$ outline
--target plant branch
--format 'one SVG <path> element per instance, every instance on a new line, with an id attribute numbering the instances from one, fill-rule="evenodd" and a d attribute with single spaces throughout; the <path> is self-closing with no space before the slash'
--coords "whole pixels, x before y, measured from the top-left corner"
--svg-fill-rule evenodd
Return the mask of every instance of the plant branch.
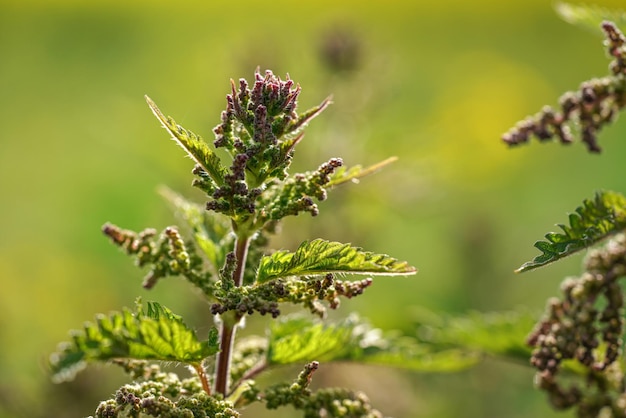
<path id="1" fill-rule="evenodd" d="M 215 383 L 215 390 L 225 396 L 229 393 L 228 382 L 230 374 L 230 366 L 234 339 L 236 331 L 237 325 L 244 315 L 237 313 L 232 321 L 227 318 L 222 318 L 220 334 L 220 351 L 218 355 L 217 361 Z M 236 287 L 238 287 L 242 285 L 250 238 L 246 236 L 238 238 L 235 244 L 235 253 L 237 262 L 233 278 Z"/>
<path id="2" fill-rule="evenodd" d="M 262 360 L 258 363 L 248 370 L 233 386 L 232 391 L 238 388 L 241 384 L 247 380 L 251 379 L 267 369 L 268 365 L 267 361 Z"/>

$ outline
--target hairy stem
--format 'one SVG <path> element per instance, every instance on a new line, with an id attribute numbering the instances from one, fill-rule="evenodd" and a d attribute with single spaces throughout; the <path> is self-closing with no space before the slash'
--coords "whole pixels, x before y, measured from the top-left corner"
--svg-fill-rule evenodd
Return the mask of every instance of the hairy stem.
<path id="1" fill-rule="evenodd" d="M 225 397 L 229 394 L 229 384 L 230 366 L 233 346 L 237 325 L 240 321 L 243 315 L 237 313 L 234 318 L 222 318 L 220 333 L 220 351 L 217 358 L 215 385 L 216 392 L 220 393 Z M 234 274 L 234 280 L 235 286 L 241 286 L 243 282 L 244 271 L 249 247 L 250 237 L 238 237 L 235 246 L 235 253 L 237 262 Z"/>
<path id="2" fill-rule="evenodd" d="M 202 386 L 204 390 L 209 396 L 211 395 L 211 391 L 207 377 L 204 368 L 202 364 L 198 364 L 193 366 L 198 375 L 199 378 L 202 384 Z"/>

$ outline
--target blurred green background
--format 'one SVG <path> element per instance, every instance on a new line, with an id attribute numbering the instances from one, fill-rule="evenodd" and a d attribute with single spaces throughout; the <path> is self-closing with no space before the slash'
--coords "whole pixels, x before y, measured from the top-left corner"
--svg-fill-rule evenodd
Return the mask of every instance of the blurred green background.
<path id="1" fill-rule="evenodd" d="M 46 358 L 59 341 L 93 315 L 131 305 L 137 295 L 161 302 L 189 318 L 201 334 L 207 331 L 208 306 L 180 279 L 163 280 L 151 293 L 140 288 L 142 273 L 101 235 L 100 228 L 107 220 L 129 229 L 161 228 L 175 221 L 155 190 L 163 183 L 200 202 L 203 196 L 190 186 L 192 164 L 159 126 L 142 99 L 148 93 L 164 111 L 186 127 L 211 139 L 229 90 L 229 79 L 251 78 L 257 65 L 301 83 L 300 109 L 311 107 L 332 93 L 335 104 L 312 123 L 294 161 L 297 171 L 312 169 L 330 157 L 341 156 L 348 165 L 371 164 L 395 154 L 400 160 L 375 176 L 332 192 L 317 219 L 304 216 L 288 220 L 273 246 L 293 249 L 301 240 L 320 237 L 352 243 L 410 261 L 421 270 L 414 278 L 380 278 L 364 296 L 343 304 L 337 316 L 355 309 L 377 326 L 412 332 L 416 309 L 453 313 L 529 308 L 540 312 L 548 296 L 555 295 L 562 277 L 579 273 L 581 255 L 521 277 L 512 270 L 538 253 L 531 245 L 598 188 L 626 192 L 626 181 L 615 169 L 626 154 L 626 121 L 608 128 L 601 134 L 602 155 L 589 155 L 582 145 L 537 144 L 509 151 L 498 138 L 516 121 L 556 101 L 560 94 L 590 77 L 606 75 L 607 63 L 600 36 L 563 23 L 546 0 L 511 1 L 475 0 L 361 2 L 356 0 L 303 2 L 149 1 L 1 0 L 0 5 L 0 230 L 0 417 L 74 417 L 92 414 L 99 400 L 109 396 L 125 378 L 116 368 L 92 367 L 71 384 L 52 385 L 45 373 Z M 532 386 L 532 369 L 489 360 L 475 369 L 451 375 L 418 375 L 379 368 L 323 365 L 318 381 L 330 385 L 349 385 L 366 391 L 379 409 L 398 417 L 502 417 L 557 416 Z M 596 1 L 606 7 L 623 7 L 623 0 Z M 261 416 L 261 410 L 251 409 L 244 416 Z M 295 416 L 288 409 L 270 416 Z"/>

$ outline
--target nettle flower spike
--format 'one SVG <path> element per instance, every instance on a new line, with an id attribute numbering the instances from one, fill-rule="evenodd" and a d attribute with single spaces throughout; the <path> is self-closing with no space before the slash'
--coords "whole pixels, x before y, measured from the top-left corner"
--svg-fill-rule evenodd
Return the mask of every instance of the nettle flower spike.
<path id="1" fill-rule="evenodd" d="M 225 148 L 232 158 L 230 166 L 224 165 L 220 159 L 201 137 L 175 123 L 173 119 L 165 116 L 149 98 L 146 98 L 153 112 L 163 125 L 196 163 L 192 173 L 197 177 L 192 184 L 204 191 L 211 199 L 206 206 L 208 210 L 224 214 L 232 218 L 239 225 L 253 218 L 257 207 L 257 201 L 270 182 L 285 180 L 295 147 L 303 137 L 301 130 L 311 120 L 322 112 L 330 103 L 330 99 L 326 99 L 319 105 L 299 115 L 296 111 L 298 98 L 301 88 L 288 78 L 284 81 L 268 70 L 263 77 L 257 70 L 253 88 L 249 89 L 247 81 L 241 78 L 238 89 L 231 79 L 231 93 L 227 95 L 227 107 L 221 116 L 221 122 L 213 131 L 216 138 L 213 144 L 216 148 Z"/>
<path id="2" fill-rule="evenodd" d="M 344 389 L 309 390 L 310 380 L 320 361 L 362 361 L 366 356 L 372 364 L 401 365 L 419 370 L 432 369 L 433 354 L 404 338 L 386 337 L 355 318 L 331 325 L 298 316 L 274 321 L 265 336 L 236 342 L 236 334 L 247 315 L 258 314 L 278 318 L 284 304 L 296 305 L 322 318 L 327 308 L 338 309 L 341 300 L 359 296 L 373 284 L 373 276 L 413 275 L 418 270 L 414 266 L 385 254 L 366 251 L 359 247 L 318 238 L 301 243 L 295 251 L 268 249 L 269 235 L 278 232 L 281 218 L 307 212 L 316 216 L 331 187 L 355 181 L 395 161 L 394 157 L 368 167 L 344 167 L 342 158 L 332 158 L 308 173 L 287 173 L 296 146 L 302 138 L 302 128 L 330 104 L 329 100 L 299 115 L 296 111 L 300 87 L 288 78 L 284 81 L 267 71 L 263 76 L 257 70 L 252 88 L 244 79 L 232 83 L 220 124 L 214 130 L 216 138 L 212 145 L 163 114 L 152 100 L 146 98 L 150 108 L 170 136 L 195 163 L 193 185 L 204 191 L 210 199 L 206 205 L 194 203 L 167 189 L 160 191 L 187 228 L 168 226 L 159 233 L 154 228 L 136 232 L 107 223 L 102 227 L 105 235 L 148 271 L 142 286 L 149 290 L 167 276 L 181 276 L 199 289 L 211 308 L 213 323 L 206 338 L 199 337 L 179 316 L 157 302 L 139 303 L 134 311 L 127 309 L 98 317 L 78 331 L 51 356 L 50 365 L 56 380 L 69 379 L 88 362 L 105 361 L 121 365 L 135 381 L 117 391 L 114 398 L 102 402 L 96 411 L 96 417 L 148 416 L 186 416 L 238 417 L 237 409 L 253 402 L 263 402 L 268 409 L 290 404 L 306 416 L 381 417 L 363 394 Z M 269 368 L 307 362 L 297 381 L 262 389 L 252 379 Z M 147 362 L 172 362 L 186 365 L 194 375 L 186 379 L 151 367 Z M 366 276 L 350 281 L 336 279 L 348 274 Z M 214 148 L 223 148 L 227 155 L 219 156 Z"/>
<path id="3" fill-rule="evenodd" d="M 203 271 L 202 267 L 203 261 L 196 252 L 192 242 L 184 242 L 177 228 L 172 226 L 165 228 L 160 235 L 155 229 L 150 228 L 138 233 L 120 228 L 114 225 L 106 223 L 102 229 L 103 233 L 109 237 L 113 243 L 121 247 L 129 255 L 135 258 L 138 267 L 150 266 L 150 272 L 144 277 L 143 287 L 147 289 L 153 288 L 159 279 L 169 276 L 181 275 L 208 295 L 212 294 L 213 290 L 208 273 Z"/>
<path id="4" fill-rule="evenodd" d="M 208 203 L 207 209 L 225 213 L 240 207 L 254 214 L 256 198 L 260 195 L 265 183 L 274 178 L 283 180 L 288 176 L 286 171 L 290 164 L 296 144 L 303 138 L 299 131 L 305 124 L 323 111 L 330 103 L 329 99 L 301 115 L 296 114 L 297 99 L 301 89 L 288 78 L 284 81 L 268 70 L 263 77 L 257 70 L 253 87 L 251 91 L 246 80 L 240 79 L 238 92 L 235 82 L 231 79 L 231 94 L 227 94 L 227 108 L 222 114 L 222 123 L 213 129 L 217 139 L 213 143 L 216 148 L 224 147 L 233 157 L 233 163 L 223 185 L 213 193 L 214 200 Z M 202 178 L 198 185 L 204 186 L 206 180 Z"/>
<path id="5" fill-rule="evenodd" d="M 230 164 L 225 164 L 201 137 L 177 124 L 172 118 L 164 115 L 152 100 L 147 98 L 150 108 L 173 138 L 197 164 L 192 172 L 196 177 L 192 184 L 210 196 L 205 209 L 229 216 L 238 234 L 251 236 L 273 222 L 305 212 L 317 215 L 319 210 L 314 200 L 323 201 L 327 196 L 327 188 L 350 182 L 372 173 L 395 160 L 391 158 L 369 167 L 354 166 L 349 169 L 344 168 L 341 158 L 333 158 L 319 166 L 316 171 L 291 175 L 287 174 L 296 146 L 303 137 L 302 130 L 307 123 L 322 112 L 330 103 L 330 98 L 301 114 L 297 114 L 297 101 L 301 88 L 288 78 L 284 81 L 267 70 L 264 76 L 256 71 L 254 85 L 251 89 L 243 78 L 239 82 L 239 88 L 231 79 L 231 93 L 227 95 L 227 107 L 221 116 L 221 122 L 213 131 L 216 137 L 213 145 L 217 148 L 224 148 L 231 156 Z"/>

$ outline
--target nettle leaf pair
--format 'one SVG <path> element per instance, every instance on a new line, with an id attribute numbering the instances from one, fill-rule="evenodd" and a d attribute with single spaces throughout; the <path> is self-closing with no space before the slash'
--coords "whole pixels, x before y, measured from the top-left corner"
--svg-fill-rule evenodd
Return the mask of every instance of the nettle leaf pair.
<path id="1" fill-rule="evenodd" d="M 348 244 L 316 239 L 302 243 L 295 251 L 269 251 L 268 237 L 284 217 L 307 212 L 314 216 L 319 212 L 316 201 L 323 201 L 332 187 L 358 179 L 392 162 L 393 158 L 367 168 L 357 166 L 346 170 L 341 159 L 334 158 L 310 172 L 289 174 L 289 167 L 297 145 L 303 138 L 302 128 L 329 105 L 329 99 L 301 115 L 295 112 L 300 89 L 288 77 L 285 82 L 268 71 L 263 75 L 257 72 L 251 89 L 243 78 L 238 87 L 231 81 L 232 90 L 215 132 L 214 148 L 223 148 L 229 157 L 221 158 L 209 144 L 162 113 L 151 99 L 146 98 L 151 110 L 171 136 L 195 163 L 193 185 L 207 193 L 208 203 L 202 207 L 165 188 L 162 193 L 185 223 L 189 238 L 173 225 L 158 233 L 154 228 L 135 233 L 107 223 L 102 231 L 136 261 L 137 266 L 149 269 L 142 285 L 149 290 L 167 276 L 181 276 L 199 289 L 210 305 L 216 324 L 205 338 L 199 338 L 179 316 L 154 301 L 145 304 L 138 300 L 134 311 L 127 310 L 99 316 L 79 330 L 51 356 L 50 365 L 55 381 L 68 380 L 88 362 L 107 361 L 122 365 L 136 381 L 119 389 L 114 399 L 100 403 L 96 416 L 239 416 L 234 408 L 253 402 L 264 402 L 269 409 L 290 403 L 308 416 L 379 416 L 363 395 L 346 390 L 311 392 L 307 387 L 319 361 L 352 360 L 381 364 L 400 363 L 411 360 L 408 366 L 416 369 L 432 367 L 433 357 L 427 350 L 413 350 L 406 342 L 403 349 L 356 317 L 332 325 L 297 315 L 272 322 L 267 337 L 245 338 L 235 345 L 235 332 L 245 316 L 257 313 L 279 317 L 282 303 L 300 305 L 322 318 L 327 307 L 338 308 L 341 297 L 351 298 L 361 294 L 372 282 L 371 277 L 354 281 L 337 280 L 337 275 L 412 275 L 416 268 L 383 254 L 374 254 Z M 307 364 L 296 382 L 259 390 L 251 378 L 269 367 L 294 363 Z M 154 360 L 187 364 L 196 374 L 185 381 L 146 362 Z"/>

